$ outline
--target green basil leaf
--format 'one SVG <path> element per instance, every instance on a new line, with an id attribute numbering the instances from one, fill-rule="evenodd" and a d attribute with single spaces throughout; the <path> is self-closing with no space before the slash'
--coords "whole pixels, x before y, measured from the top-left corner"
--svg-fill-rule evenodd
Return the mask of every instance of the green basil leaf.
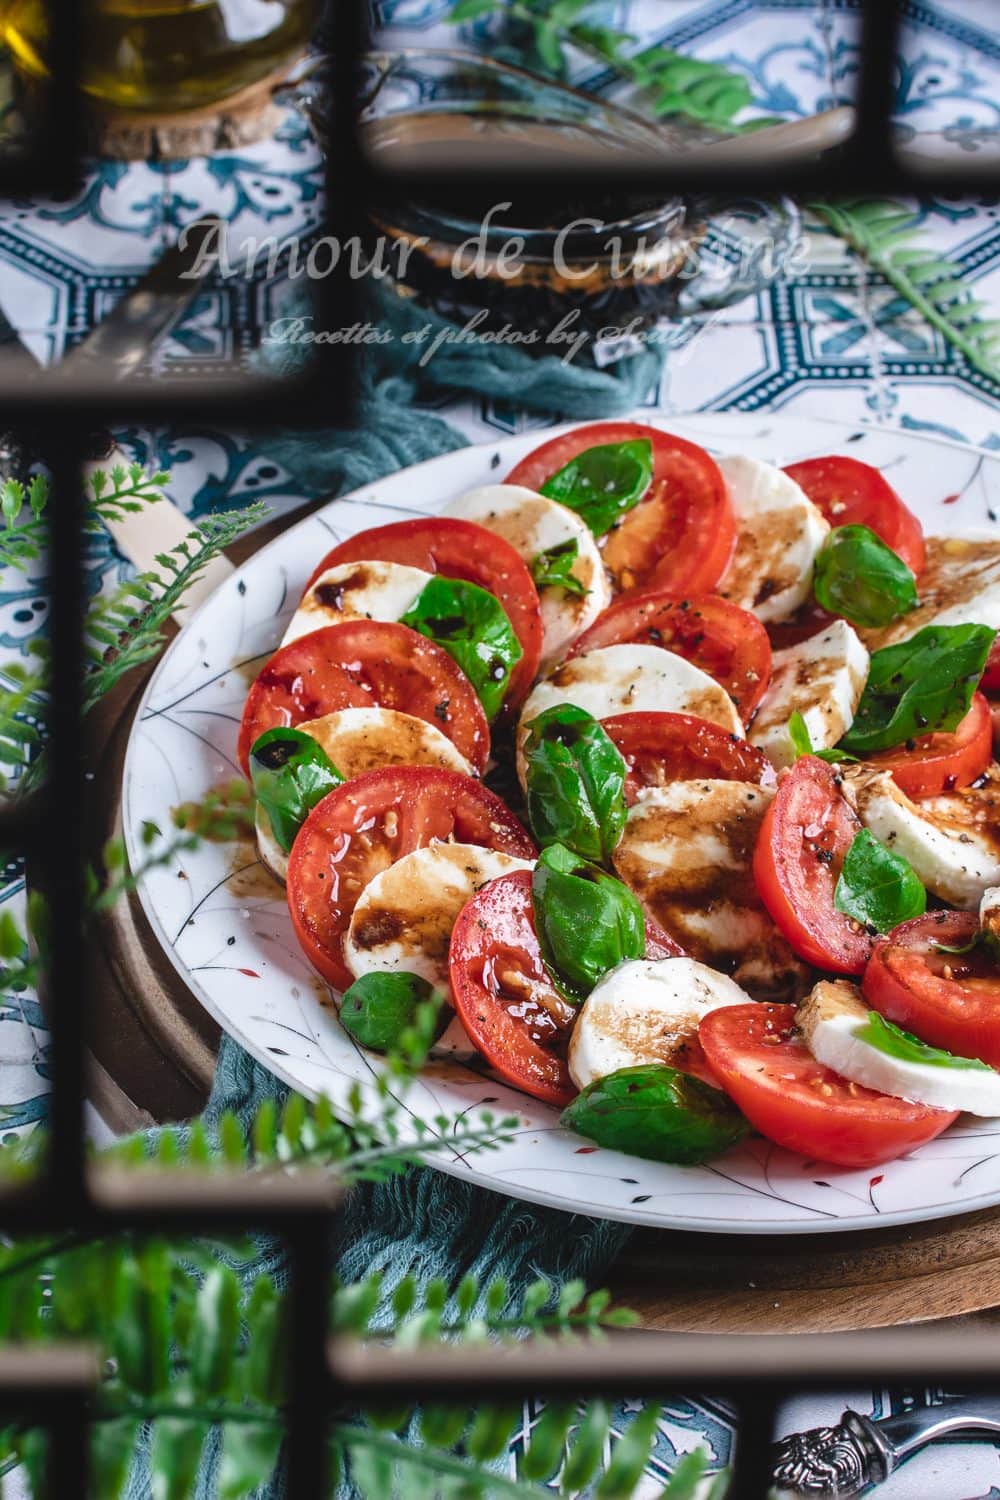
<path id="1" fill-rule="evenodd" d="M 604 863 L 619 842 L 628 813 L 624 795 L 625 763 L 620 753 L 598 721 L 583 710 L 569 704 L 553 707 L 529 722 L 525 748 L 528 819 L 539 845 L 561 843 L 583 859 Z"/>
<path id="2" fill-rule="evenodd" d="M 418 1026 L 421 1008 L 437 1001 L 443 1011 L 442 997 L 438 996 L 426 978 L 407 971 L 370 972 L 359 978 L 344 992 L 339 1018 L 344 1029 L 361 1045 L 371 1050 L 383 1053 L 397 1050 L 404 1031 Z"/>
<path id="3" fill-rule="evenodd" d="M 645 924 L 642 908 L 633 893 L 618 880 L 556 843 L 541 851 L 533 876 L 533 910 L 542 956 L 560 991 L 575 1004 L 581 1001 L 608 970 L 625 960 L 645 956 Z"/>
<path id="4" fill-rule="evenodd" d="M 926 909 L 926 892 L 918 877 L 907 861 L 878 842 L 868 830 L 862 829 L 855 836 L 847 852 L 834 893 L 834 907 L 864 925 L 881 933 L 889 931 L 904 921 L 923 914 Z"/>
<path id="5" fill-rule="evenodd" d="M 494 719 L 503 702 L 512 670 L 522 657 L 522 649 L 509 618 L 499 601 L 487 591 L 471 583 L 434 575 L 400 621 L 433 641 L 449 653 L 471 682 L 481 701 L 488 719 Z"/>
<path id="6" fill-rule="evenodd" d="M 987 626 L 974 624 L 953 626 L 926 626 L 907 641 L 875 651 L 871 657 L 868 679 L 853 724 L 840 743 L 848 751 L 862 755 L 888 749 L 936 731 L 952 731 L 967 712 L 997 632 Z"/>
<path id="7" fill-rule="evenodd" d="M 652 442 L 648 439 L 634 439 L 619 443 L 602 445 L 583 450 L 540 486 L 540 493 L 564 504 L 582 517 L 596 536 L 603 535 L 629 510 L 636 505 L 648 489 L 653 473 Z"/>
<path id="8" fill-rule="evenodd" d="M 562 1112 L 561 1123 L 607 1148 L 658 1161 L 692 1166 L 721 1153 L 747 1135 L 750 1126 L 727 1096 L 696 1078 L 665 1065 L 648 1064 L 625 1068 L 593 1082 Z"/>
<path id="9" fill-rule="evenodd" d="M 795 710 L 790 716 L 788 723 L 789 738 L 797 760 L 801 755 L 812 755 L 830 764 L 845 762 L 856 762 L 858 758 L 838 749 L 827 749 L 817 750 L 813 748 L 809 730 L 801 711 Z"/>
<path id="10" fill-rule="evenodd" d="M 331 790 L 344 780 L 319 744 L 306 732 L 291 728 L 275 728 L 264 732 L 254 743 L 250 753 L 250 770 L 254 794 L 267 815 L 275 838 L 283 850 L 288 854 L 300 826 L 314 806 Z"/>
<path id="11" fill-rule="evenodd" d="M 589 593 L 582 581 L 573 574 L 572 569 L 579 556 L 579 542 L 576 537 L 572 537 L 536 554 L 531 565 L 532 576 L 538 590 L 547 587 L 560 587 L 569 593 L 582 597 Z"/>
<path id="12" fill-rule="evenodd" d="M 918 602 L 915 578 L 909 567 L 874 531 L 863 525 L 852 524 L 832 529 L 815 559 L 814 594 L 822 608 L 855 624 L 866 627 L 881 627 L 913 609 Z"/>
<path id="13" fill-rule="evenodd" d="M 948 1051 L 929 1045 L 885 1018 L 877 1011 L 870 1011 L 867 1022 L 859 1028 L 856 1034 L 860 1039 L 887 1055 L 905 1061 L 955 1069 L 970 1069 L 989 1073 L 993 1071 L 987 1064 L 979 1060 L 960 1057 Z"/>

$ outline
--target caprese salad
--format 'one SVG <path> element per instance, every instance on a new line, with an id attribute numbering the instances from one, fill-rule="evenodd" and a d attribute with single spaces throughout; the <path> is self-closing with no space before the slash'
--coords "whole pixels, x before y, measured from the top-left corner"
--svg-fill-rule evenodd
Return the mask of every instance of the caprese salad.
<path id="1" fill-rule="evenodd" d="M 608 421 L 561 433 L 534 450 L 503 480 L 465 493 L 440 515 L 366 529 L 318 560 L 282 642 L 248 692 L 238 753 L 256 794 L 259 854 L 286 890 L 293 925 L 307 959 L 337 994 L 342 1024 L 363 1047 L 390 1051 L 418 1016 L 436 1015 L 440 1049 L 484 1064 L 524 1092 L 562 1109 L 564 1124 L 603 1145 L 679 1164 L 702 1162 L 754 1129 L 784 1147 L 849 1168 L 885 1162 L 939 1135 L 962 1111 L 1000 1116 L 1000 767 L 995 759 L 1000 685 L 1000 542 L 928 537 L 881 472 L 849 456 L 818 457 L 782 469 L 746 456 L 721 457 L 651 425 Z"/>

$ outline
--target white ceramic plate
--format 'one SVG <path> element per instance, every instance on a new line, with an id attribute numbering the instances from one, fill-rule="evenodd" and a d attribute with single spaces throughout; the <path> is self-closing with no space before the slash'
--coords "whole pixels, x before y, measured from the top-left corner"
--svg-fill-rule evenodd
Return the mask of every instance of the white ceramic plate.
<path id="1" fill-rule="evenodd" d="M 652 1225 L 701 1231 L 812 1233 L 918 1221 L 1000 1204 L 1000 1121 L 968 1120 L 914 1153 L 874 1171 L 849 1171 L 806 1160 L 756 1137 L 709 1165 L 680 1169 L 597 1148 L 559 1126 L 558 1111 L 456 1063 L 437 1063 L 406 1094 L 406 1110 L 432 1123 L 437 1116 L 466 1117 L 481 1105 L 521 1121 L 510 1145 L 468 1156 L 444 1146 L 432 1159 L 439 1167 L 495 1190 L 565 1210 Z M 144 820 L 169 828 L 171 809 L 239 773 L 234 750 L 247 686 L 276 646 L 313 565 L 338 541 L 362 529 L 437 511 L 468 487 L 503 478 L 515 461 L 550 434 L 538 431 L 490 445 L 467 448 L 400 473 L 332 503 L 261 550 L 208 600 L 169 648 L 151 680 L 136 719 L 125 767 L 122 814 L 131 858 L 138 859 Z M 147 877 L 140 895 L 155 932 L 178 971 L 218 1022 L 271 1070 L 309 1097 L 324 1091 L 338 1108 L 355 1080 L 368 1090 L 380 1060 L 359 1048 L 339 1026 L 330 993 L 301 956 L 282 895 L 245 846 L 205 846 Z M 769 415 L 713 414 L 663 419 L 660 424 L 719 453 L 740 452 L 780 463 L 840 451 L 879 465 L 932 533 L 1000 531 L 989 495 L 1000 497 L 1000 457 L 912 433 Z"/>

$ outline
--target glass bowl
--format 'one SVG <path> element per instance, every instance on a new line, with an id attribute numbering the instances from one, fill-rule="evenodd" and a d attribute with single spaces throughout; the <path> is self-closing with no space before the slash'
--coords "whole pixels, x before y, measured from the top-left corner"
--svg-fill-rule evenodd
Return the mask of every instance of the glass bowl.
<path id="1" fill-rule="evenodd" d="M 616 164 L 683 149 L 706 134 L 648 122 L 627 110 L 493 59 L 448 49 L 369 53 L 364 60 L 359 107 L 360 140 L 374 163 L 391 167 L 395 178 L 378 189 L 370 209 L 372 234 L 391 247 L 389 281 L 398 292 L 450 321 L 483 330 L 535 330 L 535 352 L 551 352 L 552 337 L 579 331 L 599 345 L 608 335 L 727 305 L 767 286 L 781 272 L 800 235 L 796 209 L 786 200 L 682 198 L 591 187 L 587 170 L 612 179 Z M 326 64 L 319 58 L 294 92 L 323 145 L 329 144 Z M 482 184 L 429 193 L 418 185 L 421 171 L 438 172 L 448 165 L 482 177 Z M 516 202 L 496 202 L 490 171 L 523 163 L 524 192 Z M 537 173 L 566 162 L 565 195 L 543 197 Z M 413 172 L 412 188 L 399 177 L 402 171 Z"/>

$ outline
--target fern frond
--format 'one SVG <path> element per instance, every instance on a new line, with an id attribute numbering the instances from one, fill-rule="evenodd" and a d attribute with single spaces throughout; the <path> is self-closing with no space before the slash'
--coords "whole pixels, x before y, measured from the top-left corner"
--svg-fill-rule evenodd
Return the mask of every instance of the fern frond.
<path id="1" fill-rule="evenodd" d="M 11 779 L 24 771 L 38 754 L 45 740 L 48 703 L 48 688 L 47 673 L 44 668 L 32 667 L 20 662 L 9 662 L 0 670 L 0 768 L 0 790 Z"/>
<path id="2" fill-rule="evenodd" d="M 365 1500 L 410 1500 L 419 1495 L 429 1497 L 475 1497 L 479 1500 L 551 1500 L 551 1492 L 532 1483 L 508 1477 L 486 1467 L 484 1463 L 458 1453 L 431 1447 L 415 1448 L 407 1439 L 360 1424 L 337 1423 L 332 1427 L 331 1440 L 347 1475 Z"/>
<path id="3" fill-rule="evenodd" d="M 0 514 L 5 524 L 0 533 L 0 568 L 11 567 L 24 571 L 29 563 L 41 559 L 48 541 L 48 522 L 47 509 L 50 498 L 50 480 L 44 472 L 31 474 L 26 484 L 16 478 L 9 478 L 0 485 Z M 162 498 L 169 476 L 165 471 L 147 472 L 140 463 L 90 471 L 86 523 L 89 530 L 98 531 L 105 522 L 121 519 Z"/>
<path id="4" fill-rule="evenodd" d="M 983 304 L 973 297 L 960 266 L 940 252 L 921 243 L 917 231 L 918 215 L 905 203 L 895 200 L 851 200 L 811 203 L 810 208 L 891 284 L 951 346 L 959 350 L 976 370 L 1000 383 L 1000 322 L 982 318 Z"/>
<path id="5" fill-rule="evenodd" d="M 735 117 L 754 100 L 747 77 L 721 63 L 693 58 L 660 44 L 636 50 L 636 37 L 606 24 L 594 0 L 455 0 L 448 18 L 454 25 L 496 13 L 528 35 L 535 64 L 557 77 L 566 76 L 569 49 L 573 49 L 612 69 L 624 80 L 649 93 L 653 113 L 662 117 L 682 117 L 724 133 L 736 133 L 746 127 L 735 124 Z"/>
<path id="6" fill-rule="evenodd" d="M 70 1339 L 94 1344 L 107 1371 L 91 1412 L 96 1497 L 117 1496 L 138 1425 L 152 1424 L 151 1462 L 154 1491 L 189 1494 L 211 1431 L 221 1432 L 227 1496 L 246 1496 L 268 1480 L 278 1459 L 287 1393 L 290 1303 L 286 1292 L 265 1269 L 247 1282 L 237 1272 L 261 1252 L 258 1244 L 219 1240 L 172 1243 L 155 1237 L 118 1236 L 101 1240 L 78 1234 L 35 1236 L 0 1244 L 0 1341 Z M 333 1451 L 361 1492 L 377 1498 L 455 1495 L 543 1496 L 536 1482 L 555 1473 L 583 1488 L 600 1468 L 609 1442 L 616 1495 L 646 1460 L 651 1418 L 643 1414 L 617 1439 L 611 1435 L 608 1408 L 595 1402 L 581 1409 L 551 1408 L 524 1437 L 520 1478 L 503 1478 L 490 1468 L 519 1428 L 520 1411 L 510 1407 L 381 1412 L 334 1427 Z M 548 1282 L 536 1282 L 509 1310 L 509 1290 L 499 1278 L 485 1286 L 468 1276 L 454 1289 L 439 1279 L 422 1286 L 406 1277 L 389 1297 L 380 1276 L 331 1289 L 330 1325 L 337 1332 L 389 1340 L 403 1350 L 426 1338 L 478 1339 L 575 1332 L 586 1335 L 611 1322 L 606 1296 L 574 1283 L 555 1294 Z M 247 1134 L 231 1114 L 218 1124 L 219 1155 L 211 1154 L 203 1126 L 159 1133 L 154 1145 L 139 1135 L 94 1155 L 100 1161 L 170 1170 L 221 1163 L 254 1170 L 293 1170 L 305 1161 L 329 1161 L 340 1176 L 349 1170 L 354 1148 L 349 1127 L 334 1120 L 329 1103 L 291 1096 L 283 1107 L 265 1101 Z M 0 1165 L 22 1164 L 44 1149 L 44 1131 L 0 1151 Z M 7 1450 L 26 1463 L 34 1457 L 35 1432 L 14 1426 L 3 1434 Z M 416 1448 L 394 1436 L 404 1426 L 421 1434 Z M 0 943 L 13 947 L 13 938 L 0 927 Z"/>
<path id="7" fill-rule="evenodd" d="M 550 1404 L 530 1429 L 525 1431 L 521 1405 L 481 1405 L 473 1412 L 457 1406 L 426 1408 L 417 1417 L 418 1443 L 408 1433 L 416 1413 L 392 1412 L 380 1419 L 370 1415 L 367 1425 L 340 1422 L 333 1427 L 332 1439 L 340 1465 L 367 1500 L 401 1497 L 454 1495 L 492 1497 L 502 1500 L 541 1500 L 552 1495 L 556 1483 L 561 1496 L 578 1495 L 585 1489 L 598 1500 L 625 1500 L 639 1489 L 656 1441 L 662 1408 L 656 1401 L 647 1404 L 618 1436 L 614 1432 L 610 1407 L 598 1399 L 580 1405 Z M 691 1500 L 706 1472 L 705 1454 L 691 1455 L 678 1466 L 660 1500 Z M 509 1450 L 516 1437 L 522 1445 L 516 1478 L 489 1466 Z"/>
<path id="8" fill-rule="evenodd" d="M 572 1282 L 560 1292 L 544 1279 L 530 1284 L 514 1307 L 509 1307 L 509 1289 L 501 1277 L 482 1286 L 475 1278 L 465 1277 L 453 1293 L 443 1281 L 433 1281 L 421 1288 L 412 1277 L 405 1277 L 387 1299 L 382 1274 L 376 1272 L 361 1282 L 334 1289 L 331 1315 L 334 1332 L 355 1337 L 391 1337 L 406 1348 L 443 1338 L 482 1339 L 486 1337 L 519 1337 L 529 1333 L 538 1335 L 595 1334 L 602 1329 L 634 1326 L 634 1315 L 626 1309 L 609 1309 L 610 1296 L 603 1291 L 587 1293 L 582 1283 Z"/>
<path id="9" fill-rule="evenodd" d="M 89 481 L 88 511 L 94 525 L 118 520 L 162 499 L 164 488 L 169 479 L 169 473 L 162 471 L 148 472 L 139 462 L 126 465 L 117 464 L 109 470 L 98 469 L 90 472 Z"/>
<path id="10" fill-rule="evenodd" d="M 86 650 L 90 666 L 84 689 L 84 708 L 89 711 L 128 672 L 152 658 L 163 644 L 163 628 L 193 582 L 202 574 L 209 563 L 237 538 L 264 518 L 268 509 L 257 502 L 241 510 L 206 516 L 197 522 L 188 536 L 169 552 L 157 555 L 158 567 L 120 585 L 111 596 L 97 598 L 89 612 L 85 627 Z"/>

